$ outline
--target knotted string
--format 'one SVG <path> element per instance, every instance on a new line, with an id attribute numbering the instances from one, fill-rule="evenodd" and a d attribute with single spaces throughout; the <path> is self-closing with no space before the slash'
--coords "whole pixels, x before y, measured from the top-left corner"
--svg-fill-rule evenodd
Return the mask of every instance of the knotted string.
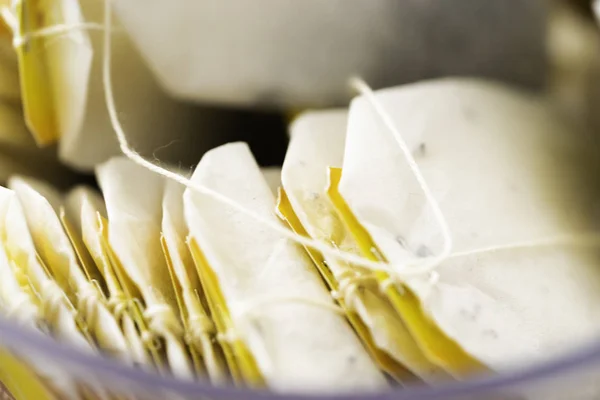
<path id="1" fill-rule="evenodd" d="M 50 279 L 47 279 L 42 282 L 40 296 L 42 300 L 42 312 L 45 320 L 51 321 L 55 319 L 63 305 L 68 302 L 65 294 L 56 283 L 56 282 Z"/>
<path id="2" fill-rule="evenodd" d="M 58 24 L 41 28 L 35 31 L 28 32 L 23 35 L 20 34 L 20 27 L 16 15 L 16 1 L 10 6 L 5 6 L 0 8 L 0 15 L 13 32 L 13 47 L 17 49 L 24 46 L 33 39 L 59 35 L 68 33 L 75 30 L 95 30 L 102 31 L 105 25 L 101 23 L 89 22 L 62 24 Z"/>
<path id="3" fill-rule="evenodd" d="M 193 344 L 196 346 L 202 346 L 204 339 L 208 336 L 214 335 L 216 331 L 214 324 L 211 319 L 204 315 L 200 314 L 192 316 L 188 320 L 188 329 L 184 336 L 184 340 L 189 344 Z"/>
<path id="4" fill-rule="evenodd" d="M 105 0 L 105 10 L 103 58 L 103 81 L 106 103 L 111 123 L 116 135 L 122 153 L 134 163 L 144 168 L 168 179 L 179 183 L 193 191 L 203 194 L 222 204 L 226 205 L 286 238 L 294 242 L 317 250 L 322 253 L 358 266 L 377 271 L 385 271 L 403 280 L 406 275 L 415 275 L 410 270 L 411 265 L 391 265 L 387 263 L 371 261 L 365 258 L 330 246 L 322 241 L 310 239 L 295 233 L 284 227 L 276 221 L 266 218 L 218 192 L 177 173 L 168 170 L 144 158 L 131 147 L 119 119 L 115 104 L 111 78 L 111 28 L 112 22 L 111 0 Z M 417 265 L 423 261 L 414 260 Z"/>
<path id="5" fill-rule="evenodd" d="M 103 301 L 103 296 L 99 291 L 97 286 L 95 286 L 93 282 L 86 282 L 78 292 L 78 305 L 77 309 L 81 316 L 85 321 L 95 321 L 97 317 L 97 308 L 99 303 Z"/>
<path id="6" fill-rule="evenodd" d="M 111 295 L 108 301 L 108 306 L 111 311 L 117 320 L 120 321 L 126 313 L 130 310 L 133 305 L 131 301 L 126 297 L 125 293 L 121 292 L 111 294 Z"/>
<path id="7" fill-rule="evenodd" d="M 150 332 L 164 336 L 170 335 L 183 336 L 183 331 L 178 319 L 171 307 L 165 304 L 152 304 L 143 311 L 144 318 L 148 323 L 148 327 Z"/>

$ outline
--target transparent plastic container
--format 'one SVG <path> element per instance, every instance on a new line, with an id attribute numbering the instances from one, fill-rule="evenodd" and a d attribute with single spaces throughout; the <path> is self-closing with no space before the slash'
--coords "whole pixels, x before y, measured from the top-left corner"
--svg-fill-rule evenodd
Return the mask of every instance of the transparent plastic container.
<path id="1" fill-rule="evenodd" d="M 279 399 L 293 400 L 308 399 L 373 400 L 393 399 L 398 400 L 546 400 L 592 400 L 600 398 L 600 341 L 554 361 L 531 369 L 496 375 L 438 387 L 419 387 L 394 389 L 387 392 L 366 395 L 357 393 L 334 396 L 285 395 L 268 392 L 230 387 L 216 387 L 206 382 L 186 382 L 150 373 L 98 356 L 84 354 L 67 345 L 59 343 L 48 337 L 23 329 L 0 317 L 0 341 L 3 348 L 41 369 L 51 368 L 54 373 L 59 372 L 67 375 L 79 384 L 93 386 L 110 392 L 111 398 L 118 399 L 159 400 L 216 399 L 239 400 Z M 18 393 L 12 394 L 18 400 Z"/>

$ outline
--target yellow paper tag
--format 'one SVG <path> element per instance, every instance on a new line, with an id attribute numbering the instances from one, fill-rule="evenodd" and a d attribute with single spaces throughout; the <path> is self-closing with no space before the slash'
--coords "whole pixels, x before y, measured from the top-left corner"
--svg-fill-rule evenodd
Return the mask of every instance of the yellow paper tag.
<path id="1" fill-rule="evenodd" d="M 108 291 L 105 284 L 104 279 L 97 266 L 79 235 L 75 233 L 76 231 L 66 215 L 64 207 L 61 207 L 59 214 L 60 221 L 69 239 L 79 261 L 81 267 L 87 279 L 97 285 L 100 292 L 104 295 L 104 299 L 106 299 Z"/>
<path id="2" fill-rule="evenodd" d="M 180 318 L 184 327 L 185 333 L 189 332 L 189 325 L 188 321 L 189 315 L 188 311 L 183 299 L 182 288 L 178 283 L 174 273 L 172 263 L 167 245 L 163 236 L 161 239 L 161 245 L 166 258 L 167 266 L 173 287 L 177 302 L 178 308 L 180 312 Z M 196 375 L 201 377 L 206 375 L 206 368 L 202 360 L 202 356 L 196 348 L 188 343 L 188 348 Z"/>
<path id="3" fill-rule="evenodd" d="M 53 95 L 51 76 L 49 69 L 46 48 L 48 41 L 42 39 L 28 41 L 17 48 L 21 87 L 25 117 L 28 126 L 33 133 L 38 144 L 45 145 L 55 142 L 59 137 L 59 130 Z M 45 27 L 47 23 L 40 16 L 44 16 L 44 10 L 40 9 L 43 2 L 39 0 L 27 1 L 20 0 L 16 5 L 16 10 L 18 25 L 18 36 L 25 37 L 29 33 Z"/>
<path id="4" fill-rule="evenodd" d="M 346 308 L 345 304 L 341 301 L 340 307 L 344 308 L 345 313 L 350 323 L 367 349 L 372 358 L 374 359 L 380 368 L 397 381 L 402 382 L 418 381 L 419 379 L 410 371 L 376 346 L 367 327 L 356 313 Z M 278 192 L 277 212 L 281 219 L 285 221 L 291 228 L 297 234 L 308 237 L 308 234 L 295 214 L 287 196 L 284 190 L 281 187 Z M 331 271 L 326 264 L 322 255 L 317 251 L 311 248 L 304 247 L 330 289 L 336 291 L 340 288 Z"/>
<path id="5" fill-rule="evenodd" d="M 460 379 L 487 370 L 482 364 L 470 356 L 456 343 L 449 338 L 423 313 L 420 302 L 406 286 L 402 286 L 402 294 L 395 285 L 387 286 L 386 294 L 392 304 L 404 320 L 408 328 L 426 356 L 433 362 Z M 340 217 L 357 242 L 363 256 L 372 261 L 386 261 L 379 251 L 370 236 L 360 224 L 339 192 L 338 188 L 342 172 L 341 168 L 329 168 L 329 185 L 327 193 Z M 375 274 L 380 283 L 389 279 L 389 275 L 385 272 L 379 271 Z"/>
<path id="6" fill-rule="evenodd" d="M 205 290 L 209 306 L 213 320 L 219 333 L 226 336 L 230 332 L 232 332 L 233 326 L 227 306 L 219 285 L 218 279 L 210 267 L 196 242 L 191 238 L 188 243 L 193 258 L 201 281 L 202 286 Z M 265 382 L 252 355 L 248 350 L 242 341 L 237 338 L 231 338 L 232 340 L 222 340 L 221 345 L 230 371 L 235 384 L 241 385 L 244 384 L 251 387 L 264 387 Z"/>
<path id="7" fill-rule="evenodd" d="M 142 338 L 152 336 L 143 315 L 143 308 L 138 289 L 129 279 L 126 274 L 122 269 L 118 260 L 113 253 L 108 242 L 108 223 L 104 217 L 98 214 L 99 224 L 99 228 L 102 235 L 101 238 L 103 250 L 109 261 L 109 263 L 123 294 L 126 298 L 129 305 L 128 312 L 138 329 Z M 144 342 L 147 351 L 151 356 L 153 362 L 160 372 L 165 373 L 168 369 L 161 351 L 161 345 L 154 340 Z"/>

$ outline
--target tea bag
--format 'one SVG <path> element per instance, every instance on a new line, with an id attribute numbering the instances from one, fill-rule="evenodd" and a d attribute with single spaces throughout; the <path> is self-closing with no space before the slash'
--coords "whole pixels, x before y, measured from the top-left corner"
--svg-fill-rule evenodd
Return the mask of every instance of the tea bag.
<path id="1" fill-rule="evenodd" d="M 173 276 L 174 290 L 177 296 L 182 319 L 188 340 L 191 354 L 195 362 L 196 369 L 203 374 L 207 374 L 213 384 L 224 384 L 227 380 L 227 371 L 221 350 L 215 338 L 216 331 L 214 325 L 207 312 L 201 299 L 205 298 L 196 272 L 191 254 L 186 245 L 185 239 L 188 230 L 185 221 L 183 209 L 183 201 L 184 187 L 178 183 L 170 181 L 166 183 L 162 207 L 163 214 L 162 221 L 162 244 L 168 264 Z"/>
<path id="2" fill-rule="evenodd" d="M 50 275 L 47 268 L 37 254 L 27 226 L 23 211 L 15 193 L 7 189 L 3 189 L 0 204 L 0 238 L 5 249 L 9 264 L 19 284 L 25 292 L 31 293 L 35 296 L 29 298 L 37 304 L 40 312 L 39 318 L 44 321 L 52 335 L 59 340 L 77 348 L 81 351 L 88 353 L 94 353 L 94 349 L 91 343 L 81 330 L 82 325 L 73 306 L 69 301 L 65 294 Z M 66 398 L 79 398 L 73 387 L 74 384 L 59 372 L 55 373 L 45 365 L 33 362 L 44 376 L 48 376 Z M 98 397 L 104 399 L 106 395 L 105 391 L 97 386 L 91 377 L 86 383 Z"/>
<path id="3" fill-rule="evenodd" d="M 76 312 L 74 308 L 58 285 L 50 275 L 37 254 L 27 226 L 23 210 L 14 192 L 7 192 L 0 218 L 4 222 L 1 226 L 1 234 L 11 266 L 15 269 L 15 274 L 22 277 L 31 286 L 31 290 L 38 296 L 43 312 L 44 317 L 48 322 L 52 333 L 61 340 L 67 342 L 83 351 L 92 352 L 92 347 L 79 330 L 76 320 Z"/>
<path id="4" fill-rule="evenodd" d="M 15 319 L 20 325 L 35 329 L 43 322 L 42 315 L 38 301 L 28 284 L 24 284 L 19 283 L 4 249 L 4 245 L 0 245 L 0 297 L 5 315 L 9 318 Z M 0 188 L 0 199 L 3 208 L 5 206 L 4 202 L 10 198 L 11 193 L 8 189 Z"/>
<path id="5" fill-rule="evenodd" d="M 27 223 L 35 245 L 44 263 L 50 270 L 54 278 L 77 308 L 92 336 L 102 350 L 113 357 L 129 363 L 131 358 L 128 353 L 127 344 L 119 326 L 109 309 L 105 297 L 97 283 L 89 280 L 81 266 L 70 240 L 57 214 L 62 204 L 61 196 L 49 186 L 33 180 L 15 177 L 9 181 L 9 187 L 15 191 L 24 210 Z"/>
<path id="6" fill-rule="evenodd" d="M 162 177 L 147 170 L 122 157 L 118 157 L 108 161 L 97 168 L 97 177 L 105 199 L 108 218 L 108 240 L 114 259 L 135 285 L 139 291 L 145 307 L 144 315 L 147 320 L 150 332 L 158 339 L 164 342 L 166 355 L 171 372 L 179 378 L 189 379 L 193 378 L 193 371 L 183 339 L 183 329 L 177 315 L 178 306 L 167 264 L 161 247 L 160 238 L 162 214 L 162 202 L 164 191 L 164 181 Z"/>
<path id="7" fill-rule="evenodd" d="M 136 323 L 135 307 L 129 307 L 127 298 L 122 284 L 119 280 L 107 252 L 107 246 L 105 242 L 106 220 L 105 221 L 106 211 L 103 200 L 94 190 L 84 187 L 77 187 L 68 194 L 65 202 L 66 212 L 74 222 L 74 226 L 78 228 L 87 251 L 98 267 L 108 292 L 108 300 L 120 325 L 127 342 L 129 352 L 134 362 L 143 369 L 149 370 L 153 368 L 153 363 L 142 339 L 143 331 L 139 332 Z"/>
<path id="8" fill-rule="evenodd" d="M 46 29 L 52 29 L 58 26 L 79 26 L 84 23 L 78 0 L 41 0 L 35 1 L 15 0 L 9 9 L 4 9 L 4 18 L 14 31 L 15 45 L 18 55 L 22 96 L 26 122 L 39 144 L 45 145 L 54 142 L 64 135 L 70 135 L 81 128 L 85 111 L 88 81 L 92 57 L 92 51 L 87 31 L 80 29 L 66 29 L 58 35 L 41 35 L 35 34 Z"/>
<path id="9" fill-rule="evenodd" d="M 31 330 L 41 332 L 47 329 L 38 300 L 26 281 L 22 284 L 18 281 L 16 276 L 4 249 L 4 245 L 0 245 L 0 308 L 6 317 L 16 322 L 21 326 Z M 21 363 L 15 360 L 11 361 L 14 356 L 4 350 L 0 350 L 1 368 L 5 371 L 0 373 L 4 376 L 8 375 L 9 379 L 0 379 L 0 382 L 8 383 L 12 382 L 20 387 L 19 391 L 22 391 L 22 385 L 28 385 L 32 384 L 36 386 L 38 394 L 35 398 L 54 398 L 46 386 L 51 387 L 54 392 L 58 392 L 62 398 L 74 400 L 78 398 L 77 389 L 71 379 L 66 376 L 63 371 L 58 371 L 49 365 L 42 364 L 37 360 L 33 358 L 30 366 L 22 363 L 21 367 L 16 367 L 12 363 Z M 0 188 L 0 201 L 4 206 L 4 201 L 10 197 L 10 190 Z M 17 368 L 22 368 L 24 374 L 22 379 L 20 373 L 15 374 Z M 37 374 L 44 379 L 41 383 Z M 25 376 L 28 376 L 27 380 L 21 381 Z M 32 367 L 35 366 L 35 373 Z"/>
<path id="10" fill-rule="evenodd" d="M 302 249 L 277 233 L 267 229 L 230 207 L 201 194 L 187 190 L 184 196 L 186 218 L 194 244 L 203 256 L 204 270 L 199 271 L 205 290 L 217 290 L 221 296 L 220 309 L 228 320 L 225 327 L 224 339 L 247 350 L 246 358 L 236 357 L 238 363 L 254 364 L 256 371 L 241 370 L 246 373 L 258 372 L 259 376 L 243 376 L 245 383 L 255 386 L 260 385 L 260 377 L 274 391 L 340 392 L 380 390 L 386 386 L 386 382 L 346 322 L 333 308 L 333 304 L 316 271 Z M 246 144 L 235 143 L 219 147 L 205 154 L 195 171 L 192 180 L 209 188 L 266 218 L 277 219 L 273 212 L 274 198 Z M 211 287 L 203 280 L 212 274 Z"/>
<path id="11" fill-rule="evenodd" d="M 342 165 L 346 132 L 347 113 L 344 109 L 304 113 L 291 126 L 291 139 L 282 170 L 283 188 L 291 206 L 287 209 L 280 206 L 279 210 L 289 222 L 296 217 L 302 225 L 293 229 L 297 232 L 303 229 L 311 238 L 323 241 L 345 251 L 359 252 L 356 243 L 336 214 L 335 210 L 327 197 L 327 167 Z M 444 371 L 437 367 L 425 357 L 393 307 L 381 292 L 374 274 L 370 271 L 357 268 L 332 257 L 315 254 L 313 258 L 322 274 L 349 314 L 350 321 L 382 369 L 401 381 L 405 382 L 416 379 L 406 368 L 425 381 L 433 382 L 448 378 Z"/>
<path id="12" fill-rule="evenodd" d="M 351 104 L 344 162 L 339 189 L 357 223 L 356 233 L 362 237 L 366 256 L 389 261 L 397 271 L 395 288 L 404 290 L 405 302 L 412 299 L 421 319 L 430 320 L 429 332 L 423 332 L 418 320 L 400 308 L 400 312 L 417 340 L 429 354 L 433 344 L 432 330 L 442 337 L 442 342 L 456 344 L 468 356 L 490 369 L 502 371 L 541 362 L 578 347 L 599 335 L 600 274 L 597 269 L 599 258 L 596 215 L 597 211 L 599 158 L 592 138 L 571 129 L 539 98 L 500 85 L 469 79 L 447 79 L 378 91 L 375 100 L 389 116 L 394 132 L 370 99 L 362 95 Z M 417 165 L 411 168 L 394 135 L 400 133 Z M 452 373 L 461 374 L 460 361 L 447 358 L 436 360 Z M 443 253 L 448 239 L 443 235 L 445 226 L 449 227 L 452 247 L 449 255 Z M 434 269 L 433 275 L 427 272 L 426 265 Z M 442 217 L 435 212 L 438 206 Z"/>

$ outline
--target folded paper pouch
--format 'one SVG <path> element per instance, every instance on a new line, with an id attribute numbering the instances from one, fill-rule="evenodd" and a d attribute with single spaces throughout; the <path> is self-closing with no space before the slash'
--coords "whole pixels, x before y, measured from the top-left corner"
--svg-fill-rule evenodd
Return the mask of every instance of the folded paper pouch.
<path id="1" fill-rule="evenodd" d="M 112 311 L 120 326 L 127 343 L 128 350 L 133 362 L 143 370 L 154 370 L 155 366 L 149 349 L 142 339 L 143 335 L 149 336 L 141 311 L 133 304 L 129 300 L 113 266 L 110 259 L 106 228 L 106 210 L 102 197 L 92 189 L 84 187 L 77 187 L 69 192 L 65 201 L 65 210 L 74 223 L 75 227 L 79 226 L 82 240 L 85 250 L 98 268 L 98 272 L 106 287 L 107 299 Z"/>
<path id="2" fill-rule="evenodd" d="M 347 120 L 347 113 L 344 109 L 327 111 L 309 112 L 299 116 L 291 127 L 291 139 L 282 170 L 283 186 L 287 199 L 280 199 L 279 210 L 297 233 L 303 230 L 312 238 L 334 246 L 342 250 L 360 254 L 355 241 L 338 216 L 326 193 L 329 166 L 341 166 L 344 150 Z M 351 265 L 329 256 L 322 256 L 309 249 L 317 266 L 333 291 L 345 307 L 350 321 L 372 355 L 382 369 L 401 382 L 407 383 L 421 379 L 433 383 L 449 379 L 448 375 L 425 356 L 391 303 L 381 292 L 375 273 Z M 293 222 L 296 218 L 300 225 L 295 227 Z M 284 206 L 289 200 L 289 207 Z"/>
<path id="3" fill-rule="evenodd" d="M 62 136 L 72 134 L 81 128 L 85 111 L 88 88 L 88 81 L 92 58 L 92 50 L 87 32 L 83 29 L 67 29 L 59 35 L 43 35 L 44 29 L 51 29 L 60 26 L 77 26 L 85 23 L 77 0 L 39 1 L 16 0 L 9 9 L 4 9 L 4 17 L 13 30 L 14 44 L 17 51 L 21 89 L 26 122 L 38 143 L 45 145 L 56 141 Z"/>
<path id="4" fill-rule="evenodd" d="M 217 385 L 227 383 L 229 379 L 224 355 L 216 339 L 216 329 L 204 304 L 205 294 L 197 274 L 191 253 L 185 242 L 188 230 L 185 220 L 183 208 L 183 201 L 184 187 L 176 182 L 167 182 L 162 205 L 163 212 L 161 241 L 173 283 L 174 291 L 177 297 L 180 315 L 184 328 L 190 353 L 197 375 L 209 377 L 212 383 Z"/>
<path id="5" fill-rule="evenodd" d="M 127 363 L 131 362 L 126 341 L 115 318 L 109 309 L 106 299 L 100 288 L 86 277 L 71 241 L 64 229 L 57 212 L 63 204 L 60 194 L 47 185 L 34 180 L 14 177 L 9 182 L 9 187 L 15 191 L 24 210 L 27 223 L 35 245 L 41 258 L 70 300 L 74 304 L 88 331 L 103 352 Z"/>
<path id="6" fill-rule="evenodd" d="M 341 211 L 346 201 L 345 215 L 362 245 L 364 255 L 371 259 L 387 261 L 397 270 L 395 287 L 403 290 L 403 302 L 414 302 L 410 308 L 400 301 L 398 308 L 417 340 L 428 354 L 451 373 L 461 376 L 469 371 L 463 369 L 465 358 L 459 358 L 436 345 L 445 342 L 461 350 L 460 355 L 489 369 L 502 371 L 546 361 L 595 338 L 600 332 L 597 303 L 600 295 L 600 275 L 597 269 L 599 253 L 597 228 L 590 218 L 596 207 L 599 189 L 596 177 L 600 168 L 597 148 L 588 137 L 570 128 L 540 99 L 500 85 L 474 80 L 452 80 L 448 79 L 389 89 L 355 99 L 351 104 L 343 171 L 332 170 L 332 193 Z M 448 226 L 452 245 L 449 254 L 444 254 L 444 226 Z M 405 144 L 414 163 L 412 169 L 400 145 Z M 428 333 L 421 330 L 424 321 L 430 324 Z M 434 275 L 421 267 L 429 263 Z M 420 266 L 424 273 L 409 274 Z M 420 312 L 416 316 L 409 313 L 411 309 Z"/>
<path id="7" fill-rule="evenodd" d="M 43 310 L 43 314 L 55 336 L 62 340 L 68 341 L 73 345 L 84 351 L 92 351 L 92 347 L 78 329 L 76 318 L 76 311 L 64 293 L 50 275 L 38 256 L 30 234 L 28 230 L 23 210 L 14 192 L 4 188 L 3 193 L 1 214 L 2 222 L 2 238 L 11 265 L 15 270 L 16 276 L 23 276 L 30 285 L 32 290 L 38 297 Z"/>
<path id="8" fill-rule="evenodd" d="M 164 343 L 164 350 L 170 371 L 176 376 L 183 379 L 192 379 L 194 375 L 192 364 L 185 345 L 183 328 L 178 316 L 179 310 L 167 264 L 162 249 L 160 239 L 162 212 L 162 202 L 164 191 L 164 181 L 162 177 L 139 166 L 123 157 L 119 157 L 108 161 L 97 168 L 97 176 L 105 199 L 108 218 L 108 243 L 115 269 L 123 271 L 135 286 L 141 296 L 138 303 L 144 305 L 144 314 L 150 333 Z"/>
<path id="9" fill-rule="evenodd" d="M 35 394 L 35 398 L 44 399 L 53 399 L 55 394 L 61 398 L 75 400 L 79 398 L 78 390 L 73 380 L 62 371 L 58 371 L 49 365 L 43 365 L 39 359 L 34 358 L 27 364 L 16 359 L 14 355 L 2 348 L 0 352 L 1 363 L 0 368 L 0 381 L 7 385 L 7 390 L 12 393 L 19 394 L 26 400 L 27 396 L 23 393 Z M 4 316 L 13 320 L 21 326 L 28 329 L 41 332 L 46 329 L 38 301 L 27 284 L 22 286 L 15 275 L 2 243 L 0 247 L 0 310 Z M 24 352 L 22 359 L 27 358 Z M 27 388 L 22 387 L 27 384 Z"/>
<path id="10" fill-rule="evenodd" d="M 218 328 L 227 329 L 225 339 L 230 339 L 245 384 L 259 387 L 261 378 L 268 387 L 279 392 L 299 391 L 324 392 L 373 391 L 386 387 L 387 383 L 331 300 L 316 270 L 302 249 L 283 237 L 236 210 L 207 196 L 188 189 L 184 196 L 186 218 L 197 257 L 201 255 L 200 276 L 208 297 L 224 318 L 220 324 L 215 318 Z M 204 155 L 192 178 L 193 182 L 203 185 L 254 213 L 277 222 L 273 210 L 274 198 L 247 146 L 240 143 L 233 143 L 212 150 Z M 248 354 L 236 353 L 240 348 Z M 211 297 L 217 292 L 219 299 Z"/>
<path id="11" fill-rule="evenodd" d="M 37 296 L 43 318 L 49 328 L 51 334 L 59 340 L 67 343 L 81 351 L 92 354 L 97 353 L 92 338 L 88 335 L 85 324 L 77 315 L 76 309 L 56 282 L 36 251 L 31 235 L 28 229 L 25 215 L 15 193 L 7 189 L 3 189 L 0 204 L 0 218 L 2 222 L 0 230 L 0 237 L 4 245 L 9 262 L 18 280 L 27 284 L 32 292 Z M 79 389 L 97 398 L 104 399 L 108 397 L 106 390 L 96 383 L 94 379 L 90 377 L 84 385 L 78 385 Z"/>

